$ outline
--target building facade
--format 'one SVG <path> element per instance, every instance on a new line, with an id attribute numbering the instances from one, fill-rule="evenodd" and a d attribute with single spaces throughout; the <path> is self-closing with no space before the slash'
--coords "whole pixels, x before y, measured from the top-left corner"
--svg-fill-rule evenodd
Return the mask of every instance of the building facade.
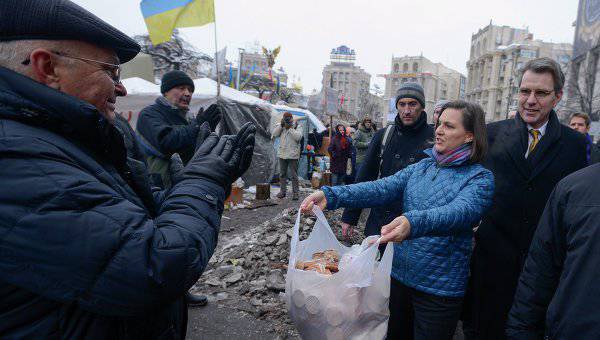
<path id="1" fill-rule="evenodd" d="M 466 86 L 466 100 L 480 104 L 486 113 L 486 118 L 488 122 L 506 119 L 509 112 L 517 109 L 518 100 L 517 96 L 520 69 L 529 60 L 540 57 L 549 57 L 560 63 L 565 71 L 572 55 L 572 45 L 567 43 L 550 43 L 533 39 L 533 34 L 526 29 L 519 29 L 506 26 L 498 26 L 491 23 L 471 36 L 471 44 L 470 55 L 467 65 L 468 74 Z"/>
<path id="2" fill-rule="evenodd" d="M 356 53 L 346 46 L 342 45 L 332 50 L 330 56 L 330 63 L 323 68 L 322 88 L 333 88 L 339 92 L 339 106 L 340 110 L 348 113 L 357 118 L 363 117 L 363 105 L 368 102 L 371 75 L 358 66 L 355 65 Z"/>
<path id="3" fill-rule="evenodd" d="M 589 114 L 596 128 L 591 131 L 595 135 L 597 140 L 600 136 L 600 130 L 597 126 L 600 119 L 600 67 L 598 67 L 600 56 L 600 1 L 580 0 L 573 49 L 573 56 L 568 71 L 564 102 L 566 102 L 563 112 L 563 118 L 567 118 L 571 114 L 575 112 L 583 112 Z"/>
<path id="4" fill-rule="evenodd" d="M 433 107 L 438 100 L 455 100 L 464 98 L 466 77 L 459 72 L 449 68 L 440 63 L 435 63 L 423 56 L 405 56 L 403 57 L 392 57 L 391 70 L 388 74 L 378 76 L 385 78 L 385 84 L 384 99 L 388 102 L 394 99 L 398 89 L 404 82 L 417 82 L 423 87 L 426 101 L 425 110 L 428 114 L 428 120 L 432 121 Z"/>

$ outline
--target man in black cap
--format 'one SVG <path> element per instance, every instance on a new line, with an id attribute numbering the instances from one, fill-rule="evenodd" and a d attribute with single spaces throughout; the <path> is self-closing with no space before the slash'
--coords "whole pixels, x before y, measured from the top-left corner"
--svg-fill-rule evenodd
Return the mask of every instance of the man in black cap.
<path id="1" fill-rule="evenodd" d="M 157 194 L 150 191 L 143 162 L 128 158 L 122 135 L 114 125 L 116 97 L 126 95 L 126 90 L 120 82 L 120 64 L 133 58 L 140 48 L 133 40 L 68 0 L 5 0 L 0 3 L 0 181 L 3 185 L 0 198 L 0 338 L 185 338 L 187 313 L 183 296 L 200 276 L 215 249 L 226 190 L 249 166 L 253 151 L 255 126 L 245 125 L 236 136 L 217 137 L 205 123 L 197 131 L 198 148 L 185 168 L 180 168 L 170 191 Z"/>
<path id="2" fill-rule="evenodd" d="M 161 89 L 163 96 L 156 99 L 155 103 L 143 109 L 140 114 L 137 124 L 137 130 L 140 142 L 146 154 L 150 173 L 155 183 L 161 187 L 168 188 L 172 185 L 168 170 L 170 157 L 175 153 L 179 153 L 185 165 L 193 156 L 198 130 L 203 122 L 208 122 L 213 132 L 219 122 L 222 115 L 217 105 L 213 104 L 205 111 L 201 108 L 195 118 L 191 121 L 186 118 L 193 92 L 195 88 L 192 79 L 183 71 L 176 70 L 165 73 L 162 78 Z"/>
<path id="3" fill-rule="evenodd" d="M 392 175 L 410 165 L 416 163 L 427 156 L 423 151 L 432 146 L 431 141 L 433 137 L 433 128 L 427 124 L 427 115 L 425 111 L 425 100 L 423 88 L 417 83 L 408 82 L 401 85 L 397 92 L 396 99 L 396 106 L 398 113 L 395 119 L 395 123 L 377 131 L 370 143 L 363 162 L 357 173 L 356 183 L 374 180 Z M 385 207 L 372 208 L 366 224 L 365 236 L 376 235 L 380 234 L 380 228 L 402 214 L 402 202 L 399 201 Z M 342 219 L 342 226 L 343 234 L 348 235 L 353 234 L 353 228 L 358 222 L 362 209 L 345 209 Z"/>

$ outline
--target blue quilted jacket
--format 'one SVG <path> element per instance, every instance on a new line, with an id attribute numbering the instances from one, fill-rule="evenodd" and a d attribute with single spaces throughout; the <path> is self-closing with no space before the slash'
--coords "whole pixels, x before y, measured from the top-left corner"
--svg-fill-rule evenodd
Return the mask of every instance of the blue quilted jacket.
<path id="1" fill-rule="evenodd" d="M 479 164 L 463 164 L 450 167 L 440 167 L 432 157 L 430 148 L 425 151 L 430 157 L 411 165 L 391 176 L 374 181 L 344 186 L 324 187 L 328 209 L 336 209 L 341 207 L 362 208 L 382 206 L 403 198 L 405 216 L 411 224 L 411 232 L 409 238 L 400 244 L 395 244 L 392 277 L 410 287 L 433 295 L 452 297 L 463 297 L 469 273 L 469 262 L 472 249 L 472 228 L 477 225 L 485 211 L 491 206 L 494 189 L 493 174 Z"/>

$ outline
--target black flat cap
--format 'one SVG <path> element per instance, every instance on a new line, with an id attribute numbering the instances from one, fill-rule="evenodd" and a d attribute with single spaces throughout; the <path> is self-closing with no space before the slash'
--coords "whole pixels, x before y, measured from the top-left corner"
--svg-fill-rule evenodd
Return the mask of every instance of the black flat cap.
<path id="1" fill-rule="evenodd" d="M 88 11 L 68 0 L 0 0 L 0 41 L 27 40 L 76 40 L 88 42 L 106 48 L 114 50 L 122 64 L 134 58 L 140 52 L 140 46 L 134 40 Z"/>

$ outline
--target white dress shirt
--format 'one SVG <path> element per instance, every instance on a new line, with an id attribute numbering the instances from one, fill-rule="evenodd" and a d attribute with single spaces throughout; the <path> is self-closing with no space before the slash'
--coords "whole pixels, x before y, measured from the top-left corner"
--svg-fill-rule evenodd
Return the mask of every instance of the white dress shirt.
<path id="1" fill-rule="evenodd" d="M 527 158 L 529 154 L 529 148 L 531 145 L 533 141 L 533 137 L 531 133 L 529 133 L 530 130 L 534 128 L 528 124 L 527 123 L 528 142 L 528 146 L 526 149 L 525 158 Z M 545 134 L 548 122 L 547 120 L 540 128 L 535 129 L 535 130 L 539 130 L 540 134 L 538 141 L 538 145 L 542 138 Z"/>

